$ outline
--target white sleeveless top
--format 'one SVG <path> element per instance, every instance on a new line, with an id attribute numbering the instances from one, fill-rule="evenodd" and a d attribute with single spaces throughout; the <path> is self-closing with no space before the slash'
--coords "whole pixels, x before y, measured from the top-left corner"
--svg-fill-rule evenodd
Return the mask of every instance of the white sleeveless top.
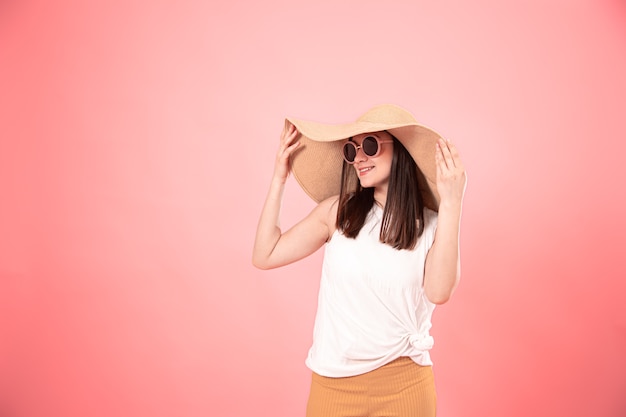
<path id="1" fill-rule="evenodd" d="M 326 245 L 322 271 L 312 346 L 305 363 L 315 373 L 330 377 L 341 377 L 352 376 L 372 371 L 402 356 L 408 356 L 421 365 L 432 365 L 429 352 L 433 345 L 433 339 L 429 332 L 434 305 L 426 297 L 423 286 L 424 265 L 426 256 L 433 242 L 437 221 L 437 212 L 424 208 L 424 231 L 414 250 L 398 250 L 379 241 L 379 236 L 383 210 L 375 204 L 357 238 L 351 239 L 336 231 Z"/>

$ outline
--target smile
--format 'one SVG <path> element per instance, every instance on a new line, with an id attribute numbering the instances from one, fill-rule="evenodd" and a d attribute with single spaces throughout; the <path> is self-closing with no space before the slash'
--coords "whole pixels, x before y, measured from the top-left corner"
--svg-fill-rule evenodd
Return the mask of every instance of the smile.
<path id="1" fill-rule="evenodd" d="M 359 175 L 363 175 L 375 168 L 372 166 L 369 167 L 359 168 L 358 173 L 359 171 Z"/>

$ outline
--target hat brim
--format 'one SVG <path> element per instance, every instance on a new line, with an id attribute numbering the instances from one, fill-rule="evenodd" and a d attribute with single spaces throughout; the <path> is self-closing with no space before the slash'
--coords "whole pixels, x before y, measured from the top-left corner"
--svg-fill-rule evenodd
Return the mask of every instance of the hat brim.
<path id="1" fill-rule="evenodd" d="M 358 134 L 386 131 L 398 139 L 408 151 L 418 166 L 418 182 L 426 207 L 436 211 L 439 205 L 439 197 L 436 187 L 436 174 L 435 153 L 437 140 L 441 137 L 437 132 L 416 122 L 406 110 L 394 106 L 386 105 L 384 110 L 397 113 L 401 111 L 403 117 L 394 117 L 401 120 L 388 120 L 395 118 L 388 115 L 380 120 L 363 120 L 372 110 L 354 123 L 331 125 L 291 118 L 287 118 L 285 122 L 295 125 L 300 134 L 300 146 L 292 157 L 292 171 L 297 181 L 304 191 L 317 203 L 340 193 L 342 165 L 343 167 L 342 147 L 345 140 Z"/>

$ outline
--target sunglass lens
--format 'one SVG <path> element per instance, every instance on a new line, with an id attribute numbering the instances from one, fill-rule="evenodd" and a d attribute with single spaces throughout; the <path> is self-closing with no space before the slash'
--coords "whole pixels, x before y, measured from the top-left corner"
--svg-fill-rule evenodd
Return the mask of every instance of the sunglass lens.
<path id="1" fill-rule="evenodd" d="M 365 138 L 364 138 L 362 143 L 361 145 L 364 153 L 369 156 L 375 156 L 378 152 L 378 142 L 375 137 L 369 136 Z"/>
<path id="2" fill-rule="evenodd" d="M 354 144 L 350 142 L 348 142 L 344 144 L 343 148 L 343 152 L 344 158 L 347 162 L 351 163 L 354 162 L 356 155 L 357 150 Z"/>

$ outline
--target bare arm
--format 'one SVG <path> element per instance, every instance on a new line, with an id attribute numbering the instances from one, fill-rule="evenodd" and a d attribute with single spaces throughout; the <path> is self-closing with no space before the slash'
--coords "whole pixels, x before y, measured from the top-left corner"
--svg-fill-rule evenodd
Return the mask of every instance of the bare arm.
<path id="1" fill-rule="evenodd" d="M 285 183 L 290 172 L 289 158 L 299 145 L 299 142 L 294 142 L 299 134 L 294 126 L 287 122 L 281 136 L 279 149 L 276 158 L 274 173 L 265 203 L 258 223 L 252 258 L 253 265 L 261 269 L 269 269 L 279 267 L 301 259 L 311 254 L 321 247 L 329 239 L 330 233 L 329 225 L 334 205 L 332 200 L 327 200 L 321 203 L 306 217 L 286 232 L 284 234 L 280 227 L 280 211 Z"/>
<path id="2" fill-rule="evenodd" d="M 438 215 L 438 222 L 434 242 L 427 256 L 425 268 L 425 292 L 429 300 L 436 304 L 442 304 L 448 301 L 459 281 L 461 272 L 459 246 L 460 224 L 463 198 L 467 181 L 465 171 L 456 147 L 448 141 L 440 139 L 437 145 L 436 155 L 437 173 L 437 189 L 441 198 Z"/>

